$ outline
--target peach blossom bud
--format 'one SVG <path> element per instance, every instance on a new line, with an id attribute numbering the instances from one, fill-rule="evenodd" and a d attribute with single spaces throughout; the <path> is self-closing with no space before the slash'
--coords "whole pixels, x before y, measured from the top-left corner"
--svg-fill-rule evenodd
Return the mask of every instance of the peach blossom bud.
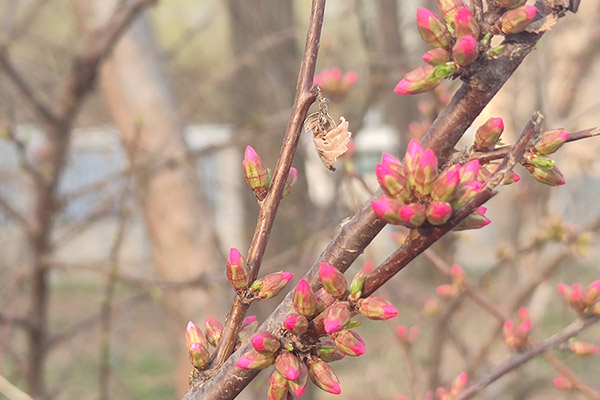
<path id="1" fill-rule="evenodd" d="M 237 367 L 244 369 L 263 369 L 268 367 L 275 362 L 275 358 L 273 354 L 267 354 L 261 353 L 255 350 L 256 349 L 251 349 L 239 358 L 237 362 Z"/>
<path id="2" fill-rule="evenodd" d="M 459 9 L 465 6 L 462 0 L 437 0 L 438 5 L 441 12 L 442 17 L 444 18 L 447 23 L 452 24 L 456 18 Z"/>
<path id="3" fill-rule="evenodd" d="M 420 334 L 420 330 L 418 326 L 413 326 L 409 328 L 404 325 L 400 325 L 396 327 L 396 335 L 400 341 L 404 346 L 410 346 L 418 340 Z"/>
<path id="4" fill-rule="evenodd" d="M 334 267 L 326 263 L 322 262 L 319 268 L 319 276 L 323 287 L 329 294 L 335 298 L 342 298 L 347 294 L 348 290 L 348 285 L 346 280 L 343 274 Z"/>
<path id="5" fill-rule="evenodd" d="M 586 342 L 571 340 L 569 343 L 570 350 L 575 354 L 581 356 L 585 356 L 594 355 L 598 353 L 598 347 L 594 344 Z"/>
<path id="6" fill-rule="evenodd" d="M 275 361 L 275 366 L 278 372 L 284 377 L 289 380 L 294 380 L 298 378 L 299 374 L 299 362 L 298 358 L 289 351 L 285 350 L 280 352 Z"/>
<path id="7" fill-rule="evenodd" d="M 259 352 L 265 354 L 269 355 L 273 355 L 278 352 L 281 346 L 280 340 L 276 336 L 270 332 L 265 331 L 257 334 L 252 337 L 250 341 L 254 349 Z"/>
<path id="8" fill-rule="evenodd" d="M 557 186 L 564 185 L 565 181 L 564 177 L 558 168 L 555 166 L 550 169 L 538 167 L 531 165 L 526 167 L 528 171 L 534 179 L 541 183 L 546 184 L 550 186 Z"/>
<path id="9" fill-rule="evenodd" d="M 393 199 L 384 196 L 378 200 L 371 201 L 371 206 L 374 212 L 378 218 L 386 222 L 394 225 L 398 225 L 404 223 L 398 214 L 398 212 L 403 205 L 403 203 Z"/>
<path id="10" fill-rule="evenodd" d="M 567 130 L 560 129 L 553 130 L 544 132 L 540 135 L 540 139 L 536 142 L 535 147 L 539 154 L 546 155 L 552 154 L 558 150 L 565 142 L 568 138 L 570 134 Z"/>
<path id="11" fill-rule="evenodd" d="M 188 348 L 189 352 L 189 358 L 192 365 L 196 368 L 201 370 L 205 368 L 208 364 L 210 357 L 210 355 L 207 349 L 203 344 L 196 342 L 192 342 Z"/>
<path id="12" fill-rule="evenodd" d="M 600 296 L 600 280 L 593 282 L 587 287 L 587 288 L 584 292 L 582 297 L 583 303 L 587 305 L 587 306 L 591 306 L 597 301 Z"/>
<path id="13" fill-rule="evenodd" d="M 445 202 L 433 202 L 428 206 L 426 214 L 427 220 L 430 224 L 435 225 L 441 225 L 447 222 L 451 216 L 452 212 L 452 209 L 449 203 Z"/>
<path id="14" fill-rule="evenodd" d="M 450 395 L 454 397 L 456 396 L 464 390 L 467 384 L 468 380 L 468 375 L 466 372 L 462 372 L 460 375 L 455 378 L 451 385 L 450 390 Z"/>
<path id="15" fill-rule="evenodd" d="M 460 179 L 460 165 L 457 164 L 444 170 L 438 177 L 432 185 L 431 196 L 433 200 L 443 202 L 450 202 L 454 199 Z"/>
<path id="16" fill-rule="evenodd" d="M 432 65 L 424 65 L 413 70 L 407 73 L 402 80 L 398 83 L 394 89 L 395 93 L 403 95 L 412 95 L 427 92 L 438 86 L 445 77 L 451 75 L 454 71 L 450 72 L 449 70 L 443 70 L 444 74 L 438 71 Z M 441 67 L 445 66 L 445 63 L 438 66 Z M 445 72 L 448 75 L 444 75 Z"/>
<path id="17" fill-rule="evenodd" d="M 258 327 L 258 322 L 255 316 L 249 316 L 244 319 L 241 325 L 240 330 L 238 333 L 238 339 L 242 345 L 246 343 L 251 337 L 251 336 L 255 334 Z"/>
<path id="18" fill-rule="evenodd" d="M 525 30 L 526 27 L 532 22 L 536 15 L 538 9 L 534 6 L 523 6 L 506 11 L 500 18 L 500 28 L 505 35 L 519 33 Z"/>
<path id="19" fill-rule="evenodd" d="M 296 168 L 292 167 L 291 167 L 288 174 L 282 194 L 282 198 L 284 198 L 288 196 L 297 179 L 297 172 Z"/>
<path id="20" fill-rule="evenodd" d="M 426 218 L 426 211 L 422 204 L 416 203 L 412 203 L 405 206 L 401 207 L 398 213 L 399 216 L 402 221 L 402 225 L 406 226 L 410 228 L 415 228 L 421 226 L 425 222 Z"/>
<path id="21" fill-rule="evenodd" d="M 300 314 L 293 314 L 289 316 L 284 320 L 284 328 L 290 332 L 295 334 L 300 335 L 306 332 L 308 328 L 309 323 L 307 319 L 304 315 Z"/>
<path id="22" fill-rule="evenodd" d="M 317 312 L 319 313 L 323 311 L 328 307 L 335 302 L 335 298 L 322 288 L 321 288 L 315 292 L 315 296 L 317 304 Z"/>
<path id="23" fill-rule="evenodd" d="M 380 297 L 376 296 L 370 296 L 363 299 L 359 299 L 358 302 L 359 312 L 366 317 L 370 319 L 377 320 L 386 320 L 397 316 L 398 312 L 396 308 L 392 304 Z"/>
<path id="24" fill-rule="evenodd" d="M 476 40 L 479 36 L 480 28 L 471 12 L 466 7 L 462 7 L 458 9 L 453 25 L 455 33 L 456 38 L 461 38 L 465 36 L 471 36 Z"/>
<path id="25" fill-rule="evenodd" d="M 305 316 L 310 317 L 317 313 L 317 305 L 315 295 L 307 281 L 305 279 L 301 279 L 298 283 L 294 292 L 293 303 L 294 307 L 296 311 Z"/>
<path id="26" fill-rule="evenodd" d="M 453 59 L 458 65 L 462 66 L 466 66 L 474 62 L 478 57 L 478 45 L 476 39 L 472 36 L 468 35 L 462 37 L 458 39 L 452 49 L 452 55 Z"/>
<path id="27" fill-rule="evenodd" d="M 478 181 L 472 180 L 472 181 L 461 183 L 458 188 L 457 193 L 457 198 L 452 204 L 453 209 L 457 209 L 464 205 L 476 195 L 482 189 L 484 184 Z"/>
<path id="28" fill-rule="evenodd" d="M 243 162 L 244 174 L 246 180 L 258 200 L 263 200 L 267 195 L 270 184 L 270 179 L 268 170 L 255 150 L 251 146 L 247 146 Z"/>
<path id="29" fill-rule="evenodd" d="M 201 329 L 195 324 L 191 321 L 189 321 L 186 328 L 185 336 L 186 342 L 186 347 L 189 348 L 192 343 L 199 343 L 206 348 L 208 348 L 208 344 L 206 340 L 205 336 Z"/>
<path id="30" fill-rule="evenodd" d="M 410 192 L 407 186 L 404 176 L 404 171 L 401 163 L 394 157 L 386 153 L 382 154 L 382 162 L 376 165 L 375 171 L 379 184 L 387 195 L 391 198 L 396 199 L 401 201 L 409 197 L 410 197 Z"/>
<path id="31" fill-rule="evenodd" d="M 445 23 L 435 14 L 429 10 L 424 8 L 417 8 L 417 26 L 421 36 L 425 42 L 433 47 L 440 48 L 444 48 L 448 47 L 452 39 L 450 33 L 446 27 Z"/>
<path id="32" fill-rule="evenodd" d="M 418 163 L 420 158 L 423 154 L 424 150 L 422 146 L 417 140 L 411 139 L 407 147 L 404 160 L 404 174 L 407 184 L 411 188 L 415 186 L 415 176 Z"/>
<path id="33" fill-rule="evenodd" d="M 280 271 L 280 272 L 273 273 L 269 274 L 262 278 L 252 283 L 251 288 L 253 291 L 258 292 L 258 297 L 264 299 L 272 298 L 280 293 L 287 284 L 294 276 L 292 273 Z"/>
<path id="34" fill-rule="evenodd" d="M 450 61 L 450 53 L 446 49 L 440 48 L 435 48 L 430 50 L 423 54 L 422 59 L 425 62 L 435 67 L 435 66 L 446 63 Z"/>
<path id="35" fill-rule="evenodd" d="M 306 389 L 309 374 L 308 371 L 308 367 L 304 363 L 300 362 L 299 365 L 299 376 L 294 380 L 288 382 L 291 390 L 295 396 L 299 397 L 303 394 Z"/>
<path id="36" fill-rule="evenodd" d="M 338 378 L 331 367 L 326 363 L 320 360 L 316 359 L 317 360 L 311 360 L 309 364 L 309 375 L 314 384 L 324 391 L 334 394 L 340 394 L 341 390 Z"/>
<path id="37" fill-rule="evenodd" d="M 284 400 L 287 398 L 288 390 L 288 380 L 283 376 L 275 369 L 271 374 L 268 381 L 267 400 Z"/>
<path id="38" fill-rule="evenodd" d="M 333 335 L 334 340 L 337 348 L 342 352 L 347 355 L 352 356 L 359 356 L 365 353 L 365 345 L 363 341 L 359 335 L 354 330 L 345 329 Z"/>
<path id="39" fill-rule="evenodd" d="M 559 375 L 558 377 L 554 379 L 553 383 L 555 387 L 561 390 L 567 391 L 574 390 L 575 386 L 564 376 L 563 375 Z"/>
<path id="40" fill-rule="evenodd" d="M 457 231 L 472 229 L 478 229 L 486 226 L 492 222 L 485 216 L 486 209 L 488 208 L 481 206 L 476 211 L 469 215 L 462 221 L 452 230 Z"/>
<path id="41" fill-rule="evenodd" d="M 437 293 L 440 297 L 449 298 L 455 297 L 460 292 L 459 288 L 458 288 L 453 285 L 444 284 L 437 287 L 436 291 Z"/>
<path id="42" fill-rule="evenodd" d="M 319 358 L 326 362 L 331 362 L 343 359 L 346 355 L 340 351 L 336 346 L 335 342 L 332 340 L 327 338 L 325 339 L 321 339 L 321 344 L 317 351 Z"/>
<path id="43" fill-rule="evenodd" d="M 218 343 L 223 329 L 223 325 L 217 320 L 212 318 L 206 318 L 204 324 L 206 331 L 206 338 L 210 344 L 215 348 Z"/>
<path id="44" fill-rule="evenodd" d="M 226 270 L 227 277 L 230 283 L 234 289 L 238 290 L 242 290 L 247 288 L 249 284 L 249 272 L 245 261 L 238 250 L 234 248 L 231 248 L 228 257 L 227 261 Z"/>
<path id="45" fill-rule="evenodd" d="M 477 129 L 475 136 L 475 140 L 474 145 L 477 150 L 489 150 L 494 149 L 504 129 L 504 126 L 502 118 L 489 118 L 486 122 Z"/>
<path id="46" fill-rule="evenodd" d="M 468 162 L 460 167 L 460 183 L 467 183 L 476 179 L 480 170 L 480 163 L 478 159 L 476 159 Z"/>
<path id="47" fill-rule="evenodd" d="M 350 321 L 350 317 L 351 317 L 348 302 L 336 302 L 328 308 L 325 312 L 325 317 L 323 322 L 324 326 L 324 330 L 329 334 L 342 330 Z"/>
<path id="48" fill-rule="evenodd" d="M 422 195 L 428 195 L 431 191 L 432 185 L 437 177 L 437 166 L 438 168 L 437 158 L 433 150 L 427 148 L 418 159 L 414 173 L 415 190 Z"/>

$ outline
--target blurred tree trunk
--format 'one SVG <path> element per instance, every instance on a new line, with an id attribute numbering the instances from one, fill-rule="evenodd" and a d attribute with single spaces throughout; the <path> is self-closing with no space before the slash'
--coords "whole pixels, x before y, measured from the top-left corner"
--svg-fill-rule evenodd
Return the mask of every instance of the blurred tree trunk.
<path id="1" fill-rule="evenodd" d="M 208 276 L 215 271 L 215 249 L 208 207 L 199 190 L 200 186 L 193 166 L 186 157 L 187 150 L 183 135 L 183 124 L 179 117 L 176 100 L 163 61 L 160 56 L 149 21 L 142 15 L 125 34 L 101 70 L 101 82 L 110 111 L 122 138 L 130 159 L 130 164 L 139 168 L 135 176 L 147 230 L 152 243 L 153 259 L 161 277 L 174 282 L 190 281 L 202 274 Z M 197 289 L 167 294 L 167 303 L 176 316 L 174 330 L 182 339 L 186 320 L 193 319 L 197 321 L 207 316 L 216 316 L 212 299 L 219 296 Z M 118 2 L 114 0 L 77 0 L 79 18 L 86 28 L 105 18 Z M 191 369 L 187 361 L 187 353 L 179 341 L 175 340 L 183 364 L 188 371 L 178 371 L 178 382 L 182 383 L 180 389 L 186 389 L 187 372 Z M 170 159 L 174 159 L 178 162 L 149 170 L 146 166 L 159 165 Z"/>

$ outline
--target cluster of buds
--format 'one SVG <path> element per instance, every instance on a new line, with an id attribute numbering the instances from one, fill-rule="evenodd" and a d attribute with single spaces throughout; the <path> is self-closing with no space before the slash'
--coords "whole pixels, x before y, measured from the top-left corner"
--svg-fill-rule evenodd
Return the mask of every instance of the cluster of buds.
<path id="1" fill-rule="evenodd" d="M 413 326 L 409 328 L 404 325 L 400 325 L 396 327 L 396 335 L 403 347 L 411 347 L 418 339 L 420 334 L 420 330 L 418 326 Z"/>
<path id="2" fill-rule="evenodd" d="M 505 321 L 503 328 L 503 340 L 508 347 L 516 351 L 522 351 L 528 346 L 528 338 L 531 328 L 531 322 L 527 308 L 521 307 L 518 313 L 519 321 L 518 325 L 509 320 Z"/>
<path id="3" fill-rule="evenodd" d="M 580 283 L 575 283 L 570 286 L 563 284 L 559 284 L 557 287 L 559 293 L 567 302 L 572 308 L 582 315 L 600 315 L 600 280 L 593 282 L 585 288 Z"/>
<path id="4" fill-rule="evenodd" d="M 427 64 L 410 72 L 399 82 L 394 91 L 399 94 L 415 94 L 430 91 L 447 78 L 476 61 L 479 57 L 480 53 L 484 52 L 486 58 L 493 59 L 504 47 L 490 48 L 489 44 L 492 33 L 483 34 L 480 24 L 462 0 L 437 0 L 442 18 L 428 9 L 422 8 L 417 8 L 417 27 L 421 36 L 425 42 L 434 48 L 425 53 L 422 58 Z M 534 18 L 537 12 L 537 7 L 524 5 L 525 1 L 500 1 L 498 5 L 506 10 L 489 30 L 498 34 L 507 35 L 522 32 Z"/>
<path id="5" fill-rule="evenodd" d="M 524 156 L 525 161 L 524 165 L 533 178 L 542 183 L 552 186 L 564 185 L 565 180 L 561 172 L 555 165 L 555 161 L 547 156 L 552 154 L 558 150 L 566 141 L 571 133 L 563 129 L 556 129 L 541 133 L 534 144 L 532 148 L 527 151 Z"/>
<path id="6" fill-rule="evenodd" d="M 324 69 L 314 77 L 314 84 L 319 86 L 324 93 L 334 101 L 340 99 L 349 92 L 349 91 L 354 85 L 358 79 L 358 74 L 354 71 L 349 71 L 344 74 L 342 72 L 339 68 L 334 68 L 330 69 Z"/>
<path id="7" fill-rule="evenodd" d="M 465 285 L 466 277 L 463 269 L 458 265 L 453 265 L 450 271 L 450 275 L 452 280 L 452 284 L 443 284 L 438 286 L 436 290 L 438 295 L 445 298 L 452 298 L 458 296 L 463 290 Z"/>
<path id="8" fill-rule="evenodd" d="M 451 400 L 458 396 L 466 387 L 468 380 L 468 374 L 465 372 L 463 372 L 455 378 L 452 382 L 449 388 L 441 386 L 437 388 L 435 392 L 438 400 Z"/>
<path id="9" fill-rule="evenodd" d="M 247 182 L 252 191 L 258 200 L 261 201 L 265 199 L 271 186 L 271 175 L 270 171 L 265 165 L 253 147 L 247 145 L 243 162 L 244 175 Z M 292 187 L 295 183 L 297 178 L 297 169 L 291 167 L 283 191 L 283 197 L 286 197 L 290 192 Z"/>

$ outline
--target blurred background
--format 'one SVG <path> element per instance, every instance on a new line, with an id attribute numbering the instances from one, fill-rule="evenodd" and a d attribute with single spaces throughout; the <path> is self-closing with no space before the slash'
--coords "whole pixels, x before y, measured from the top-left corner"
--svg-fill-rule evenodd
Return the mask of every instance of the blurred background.
<path id="1" fill-rule="evenodd" d="M 188 364 L 183 333 L 188 319 L 200 325 L 208 316 L 223 321 L 233 294 L 225 276 L 225 260 L 231 246 L 245 254 L 254 230 L 258 205 L 244 181 L 241 165 L 245 146 L 253 145 L 268 166 L 274 168 L 291 109 L 310 10 L 309 0 L 165 0 L 139 10 L 100 67 L 95 84 L 86 73 L 94 68 L 85 62 L 100 40 L 93 36 L 135 1 L 99 0 L 0 0 L 0 377 L 0 398 L 16 399 L 8 389 L 11 384 L 37 399 L 178 399 L 187 389 Z M 373 169 L 384 151 L 401 158 L 408 140 L 421 137 L 460 84 L 452 81 L 425 95 L 402 97 L 391 91 L 406 72 L 419 66 L 426 47 L 414 26 L 417 6 L 438 11 L 434 1 L 331 1 L 327 6 L 317 67 L 318 76 L 333 119 L 345 116 L 353 133 L 353 148 L 332 173 L 322 166 L 306 132 L 292 164 L 299 172 L 299 181 L 280 207 L 261 273 L 284 270 L 296 273 L 296 283 L 340 227 L 378 188 Z M 459 263 L 484 295 L 514 319 L 519 306 L 529 307 L 537 339 L 548 337 L 576 317 L 555 292 L 556 282 L 590 282 L 600 277 L 596 233 L 600 226 L 600 141 L 590 139 L 566 145 L 554 158 L 568 183 L 557 188 L 540 185 L 519 168 L 520 182 L 504 188 L 487 206 L 492 224 L 478 231 L 448 235 L 432 250 L 448 264 Z M 439 299 L 434 288 L 449 281 L 423 256 L 379 291 L 401 311 L 396 320 L 374 324 L 365 320 L 360 330 L 369 351 L 359 359 L 343 360 L 333 365 L 341 380 L 343 399 L 390 399 L 411 394 L 411 380 L 420 391 L 447 384 L 463 370 L 479 377 L 509 355 L 497 330 L 497 321 L 467 299 Z M 576 15 L 569 14 L 548 33 L 465 136 L 459 147 L 470 146 L 475 128 L 493 115 L 504 118 L 503 143 L 512 144 L 535 109 L 543 112 L 546 129 L 564 128 L 572 132 L 600 125 L 600 26 L 600 0 L 585 0 Z M 481 399 L 585 398 L 558 392 L 551 383 L 558 373 L 541 358 L 491 385 Z M 397 247 L 398 229 L 385 228 L 349 273 L 358 270 L 366 261 L 381 262 Z M 599 359 L 580 359 L 560 349 L 554 354 L 598 392 Z M 396 325 L 420 326 L 420 338 L 411 346 L 416 376 L 406 368 L 406 355 L 395 334 Z M 263 372 L 239 398 L 265 398 L 267 374 Z M 251 312 L 263 321 L 282 296 L 253 306 Z M 304 395 L 309 399 L 334 398 L 313 388 Z M 599 328 L 593 326 L 581 338 L 598 342 Z"/>

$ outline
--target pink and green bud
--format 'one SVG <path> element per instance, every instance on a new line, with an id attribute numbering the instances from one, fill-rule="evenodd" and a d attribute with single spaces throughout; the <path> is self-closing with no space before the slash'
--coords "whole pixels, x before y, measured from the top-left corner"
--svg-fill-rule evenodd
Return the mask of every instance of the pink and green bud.
<path id="1" fill-rule="evenodd" d="M 464 183 L 472 181 L 476 179 L 480 170 L 480 163 L 478 159 L 469 161 L 460 168 L 460 183 Z"/>
<path id="2" fill-rule="evenodd" d="M 413 326 L 409 328 L 404 325 L 400 325 L 396 327 L 396 335 L 400 341 L 403 346 L 410 346 L 418 340 L 420 334 L 420 330 L 418 326 Z"/>
<path id="3" fill-rule="evenodd" d="M 426 214 L 427 220 L 430 224 L 435 225 L 442 225 L 448 221 L 452 214 L 452 209 L 449 203 L 445 202 L 433 202 L 428 206 Z"/>
<path id="4" fill-rule="evenodd" d="M 489 150 L 493 149 L 496 145 L 504 129 L 504 126 L 502 118 L 490 118 L 482 125 L 478 128 L 475 135 L 475 139 L 474 146 L 476 150 Z"/>
<path id="5" fill-rule="evenodd" d="M 350 290 L 349 299 L 353 301 L 359 300 L 361 295 L 364 284 L 365 279 L 368 273 L 363 269 L 354 276 L 352 281 L 350 285 Z"/>
<path id="6" fill-rule="evenodd" d="M 438 163 L 437 158 L 433 150 L 427 148 L 418 159 L 414 173 L 415 190 L 422 195 L 428 195 L 431 191 L 433 183 L 437 177 L 438 173 L 437 169 L 438 167 Z"/>
<path id="7" fill-rule="evenodd" d="M 584 292 L 582 296 L 582 302 L 588 306 L 592 306 L 598 299 L 600 295 L 600 280 L 591 283 Z"/>
<path id="8" fill-rule="evenodd" d="M 556 388 L 565 391 L 570 391 L 575 389 L 576 387 L 575 386 L 569 379 L 562 375 L 559 375 L 558 377 L 554 379 L 553 383 Z"/>
<path id="9" fill-rule="evenodd" d="M 328 307 L 335 302 L 335 298 L 328 293 L 325 289 L 321 288 L 315 292 L 315 296 L 317 307 L 317 312 L 319 313 L 323 311 Z"/>
<path id="10" fill-rule="evenodd" d="M 551 154 L 555 152 L 565 143 L 568 138 L 570 134 L 568 131 L 561 129 L 546 131 L 541 134 L 539 141 L 535 144 L 535 148 L 539 154 L 546 155 Z"/>
<path id="11" fill-rule="evenodd" d="M 240 357 L 237 362 L 237 367 L 244 369 L 263 369 L 268 367 L 275 362 L 275 355 L 271 354 L 260 353 L 254 349 L 251 349 Z"/>
<path id="12" fill-rule="evenodd" d="M 417 26 L 420 34 L 424 41 L 433 47 L 440 48 L 445 48 L 449 46 L 452 38 L 443 20 L 434 13 L 427 9 L 423 8 L 417 8 Z"/>
<path id="13" fill-rule="evenodd" d="M 282 195 L 282 199 L 288 196 L 297 179 L 297 172 L 296 168 L 292 167 L 291 167 L 288 174 L 283 191 Z"/>
<path id="14" fill-rule="evenodd" d="M 255 316 L 249 316 L 244 319 L 238 333 L 238 339 L 242 345 L 244 344 L 255 334 L 258 327 L 258 322 Z"/>
<path id="15" fill-rule="evenodd" d="M 455 297 L 459 294 L 461 290 L 453 285 L 445 284 L 441 285 L 439 285 L 436 289 L 437 294 L 441 297 L 446 298 L 451 298 Z"/>
<path id="16" fill-rule="evenodd" d="M 249 284 L 249 271 L 245 261 L 238 250 L 234 248 L 231 248 L 228 256 L 226 270 L 227 277 L 230 283 L 235 290 L 243 290 L 247 288 Z"/>
<path id="17" fill-rule="evenodd" d="M 464 7 L 464 4 L 462 0 L 437 0 L 438 5 L 442 16 L 446 22 L 452 25 L 454 22 L 458 13 L 458 10 Z"/>
<path id="18" fill-rule="evenodd" d="M 223 326 L 218 320 L 211 318 L 206 318 L 204 324 L 206 331 L 206 338 L 209 344 L 215 347 L 218 343 L 220 339 L 223 328 Z"/>
<path id="19" fill-rule="evenodd" d="M 284 328 L 290 332 L 297 335 L 301 335 L 307 331 L 309 323 L 308 319 L 304 315 L 300 314 L 290 314 L 284 321 Z"/>
<path id="20" fill-rule="evenodd" d="M 571 351 L 575 354 L 579 356 L 588 356 L 598 354 L 598 346 L 594 344 L 575 340 L 571 340 L 569 343 L 569 347 Z"/>
<path id="21" fill-rule="evenodd" d="M 254 349 L 260 353 L 268 355 L 274 355 L 280 350 L 281 344 L 279 340 L 275 335 L 268 331 L 264 331 L 257 334 L 252 337 L 250 341 Z"/>
<path id="22" fill-rule="evenodd" d="M 479 38 L 480 28 L 471 12 L 466 7 L 462 7 L 458 9 L 453 25 L 455 33 L 457 39 L 461 38 L 465 36 L 471 36 L 475 39 Z"/>
<path id="23" fill-rule="evenodd" d="M 394 89 L 395 93 L 403 95 L 410 95 L 428 92 L 438 86 L 445 77 L 438 73 L 432 65 L 424 65 L 407 73 L 402 80 L 398 83 Z"/>
<path id="24" fill-rule="evenodd" d="M 562 297 L 563 297 L 572 308 L 579 312 L 584 312 L 586 308 L 586 305 L 584 301 L 584 290 L 581 284 L 575 283 L 569 286 L 562 284 L 557 285 L 557 288 Z"/>
<path id="25" fill-rule="evenodd" d="M 264 299 L 272 298 L 280 293 L 287 284 L 294 276 L 292 273 L 280 271 L 281 272 L 272 273 L 267 275 L 263 278 L 256 281 L 251 285 L 251 289 L 256 292 L 258 297 Z"/>
<path id="26" fill-rule="evenodd" d="M 444 64 L 450 61 L 450 53 L 446 49 L 440 48 L 435 48 L 428 51 L 422 56 L 422 60 L 428 64 L 434 66 L 434 67 L 438 65 Z"/>
<path id="27" fill-rule="evenodd" d="M 465 204 L 475 196 L 483 188 L 484 184 L 481 182 L 474 180 L 468 182 L 462 183 L 458 187 L 456 200 L 452 203 L 453 209 L 457 209 Z"/>
<path id="28" fill-rule="evenodd" d="M 336 346 L 340 351 L 347 355 L 352 356 L 359 356 L 365 353 L 365 345 L 363 341 L 359 335 L 354 330 L 345 329 L 333 335 Z"/>
<path id="29" fill-rule="evenodd" d="M 346 279 L 343 274 L 334 267 L 326 263 L 322 262 L 319 268 L 319 276 L 324 290 L 328 292 L 332 296 L 339 299 L 343 297 L 347 294 L 348 290 L 348 285 Z"/>
<path id="30" fill-rule="evenodd" d="M 518 7 L 519 7 L 525 4 L 527 0 L 496 0 L 496 2 L 497 6 L 505 8 L 512 9 Z"/>
<path id="31" fill-rule="evenodd" d="M 307 386 L 309 373 L 308 368 L 304 363 L 300 362 L 299 365 L 299 376 L 294 380 L 288 382 L 290 390 L 294 393 L 295 396 L 300 397 L 305 391 Z"/>
<path id="32" fill-rule="evenodd" d="M 380 185 L 387 195 L 395 199 L 402 200 L 410 197 L 410 191 L 408 190 L 404 176 L 404 171 L 401 163 L 394 157 L 386 153 L 382 154 L 382 162 L 376 165 L 375 172 Z"/>
<path id="33" fill-rule="evenodd" d="M 454 199 L 460 180 L 460 165 L 457 164 L 444 170 L 438 177 L 432 185 L 432 189 L 430 194 L 432 199 L 439 202 L 450 202 Z"/>
<path id="34" fill-rule="evenodd" d="M 309 284 L 305 279 L 301 279 L 298 283 L 294 292 L 293 303 L 295 309 L 299 313 L 307 317 L 311 317 L 317 313 L 317 304 L 315 296 Z"/>
<path id="35" fill-rule="evenodd" d="M 402 220 L 401 224 L 410 228 L 415 228 L 420 226 L 424 223 L 426 219 L 425 210 L 424 206 L 418 203 L 413 203 L 400 208 L 398 214 Z"/>
<path id="36" fill-rule="evenodd" d="M 544 169 L 552 169 L 555 165 L 555 160 L 551 159 L 551 158 L 539 155 L 535 155 L 532 153 L 527 153 L 527 158 L 531 164 L 535 167 L 536 167 Z"/>
<path id="37" fill-rule="evenodd" d="M 490 224 L 492 222 L 485 215 L 487 208 L 481 205 L 476 211 L 469 215 L 454 228 L 454 231 L 459 231 L 473 229 L 477 229 L 482 228 Z"/>
<path id="38" fill-rule="evenodd" d="M 345 354 L 340 351 L 337 347 L 334 341 L 328 338 L 326 339 L 322 339 L 319 347 L 317 353 L 319 358 L 324 361 L 329 363 L 330 362 L 341 360 L 345 357 Z"/>
<path id="39" fill-rule="evenodd" d="M 466 276 L 464 270 L 459 265 L 455 264 L 453 265 L 452 265 L 450 273 L 452 278 L 453 284 L 458 287 L 463 287 L 466 280 Z"/>
<path id="40" fill-rule="evenodd" d="M 526 167 L 528 171 L 534 179 L 541 183 L 546 184 L 550 186 L 557 186 L 564 185 L 565 181 L 564 177 L 558 168 L 555 166 L 550 169 L 542 168 L 531 165 Z"/>
<path id="41" fill-rule="evenodd" d="M 324 319 L 323 323 L 325 332 L 329 334 L 340 331 L 345 328 L 350 321 L 351 315 L 348 303 L 346 302 L 336 302 L 328 308 L 325 312 Z"/>
<path id="42" fill-rule="evenodd" d="M 534 6 L 522 6 L 507 11 L 500 17 L 500 28 L 505 35 L 514 34 L 522 32 L 532 22 L 536 15 L 538 9 Z"/>
<path id="43" fill-rule="evenodd" d="M 309 375 L 314 384 L 324 391 L 334 394 L 340 394 L 341 390 L 338 378 L 331 367 L 326 363 L 320 360 L 316 359 L 309 362 Z"/>
<path id="44" fill-rule="evenodd" d="M 271 374 L 268 381 L 268 385 L 267 396 L 268 400 L 286 400 L 288 392 L 288 380 L 283 376 L 275 369 Z"/>
<path id="45" fill-rule="evenodd" d="M 192 343 L 200 343 L 203 347 L 207 348 L 208 344 L 204 334 L 200 328 L 195 324 L 191 321 L 189 321 L 186 328 L 185 336 L 186 342 L 186 347 L 189 348 Z"/>
<path id="46" fill-rule="evenodd" d="M 247 146 L 243 163 L 244 173 L 245 179 L 258 200 L 263 200 L 267 195 L 270 184 L 270 179 L 268 170 L 255 150 L 251 146 Z"/>
<path id="47" fill-rule="evenodd" d="M 376 296 L 371 296 L 359 300 L 357 304 L 359 308 L 358 310 L 361 314 L 370 319 L 377 320 L 386 320 L 397 316 L 398 312 L 396 308 L 389 302 L 380 297 Z"/>
<path id="48" fill-rule="evenodd" d="M 189 352 L 189 358 L 192 365 L 196 368 L 201 370 L 205 368 L 208 364 L 210 357 L 210 355 L 206 347 L 202 344 L 198 342 L 192 342 L 188 348 Z"/>
<path id="49" fill-rule="evenodd" d="M 462 372 L 461 374 L 454 379 L 451 385 L 450 390 L 450 394 L 453 398 L 454 397 L 458 396 L 466 387 L 468 380 L 468 375 L 466 372 Z"/>
<path id="50" fill-rule="evenodd" d="M 478 45 L 476 40 L 472 35 L 467 35 L 458 39 L 452 49 L 452 56 L 454 61 L 459 65 L 464 67 L 472 63 L 477 59 L 479 54 L 478 49 Z"/>
<path id="51" fill-rule="evenodd" d="M 275 361 L 275 366 L 277 371 L 284 377 L 289 380 L 294 380 L 298 378 L 300 372 L 299 371 L 300 367 L 299 366 L 300 363 L 297 357 L 290 352 L 286 350 L 279 353 Z"/>
<path id="52" fill-rule="evenodd" d="M 398 214 L 398 212 L 403 205 L 402 202 L 392 199 L 386 196 L 384 196 L 378 200 L 371 201 L 371 206 L 374 212 L 378 218 L 390 224 L 396 225 L 404 223 Z"/>

